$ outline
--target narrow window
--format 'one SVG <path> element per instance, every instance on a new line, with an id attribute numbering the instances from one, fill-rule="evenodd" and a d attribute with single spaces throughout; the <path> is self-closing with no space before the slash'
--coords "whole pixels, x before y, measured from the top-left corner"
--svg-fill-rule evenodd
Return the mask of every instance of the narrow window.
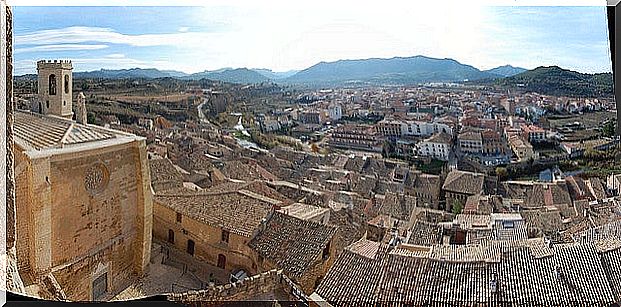
<path id="1" fill-rule="evenodd" d="M 52 73 L 49 77 L 48 90 L 49 95 L 56 95 L 56 76 L 53 74 Z"/>
<path id="2" fill-rule="evenodd" d="M 64 91 L 67 95 L 69 92 L 69 75 L 65 75 L 64 80 Z"/>
<path id="3" fill-rule="evenodd" d="M 229 236 L 230 232 L 226 230 L 223 229 L 222 232 L 221 237 L 221 241 L 224 242 L 228 243 L 229 241 Z"/>
<path id="4" fill-rule="evenodd" d="M 328 243 L 324 249 L 323 252 L 322 257 L 324 260 L 328 258 L 330 253 L 330 243 Z"/>
<path id="5" fill-rule="evenodd" d="M 176 216 L 176 221 L 179 223 L 183 222 L 182 221 L 182 217 L 181 213 L 177 213 Z"/>

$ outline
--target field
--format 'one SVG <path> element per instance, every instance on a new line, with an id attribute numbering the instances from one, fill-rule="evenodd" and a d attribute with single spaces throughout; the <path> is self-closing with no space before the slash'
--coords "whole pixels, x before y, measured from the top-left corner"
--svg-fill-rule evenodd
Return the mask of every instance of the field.
<path id="1" fill-rule="evenodd" d="M 594 112 L 590 113 L 579 114 L 568 116 L 561 116 L 549 117 L 551 128 L 555 128 L 560 127 L 564 125 L 569 124 L 576 122 L 580 122 L 584 128 L 588 129 L 590 128 L 601 127 L 605 121 L 616 118 L 616 114 L 613 112 L 603 111 L 598 112 Z"/>
<path id="2" fill-rule="evenodd" d="M 616 119 L 616 115 L 614 112 L 600 111 L 601 112 L 596 112 L 572 115 L 568 116 L 555 116 L 548 118 L 551 128 L 556 129 L 569 124 L 580 123 L 580 128 L 572 128 L 573 132 L 563 132 L 566 141 L 577 141 L 591 139 L 599 137 L 601 134 L 601 129 L 606 121 Z"/>
<path id="3" fill-rule="evenodd" d="M 196 98 L 196 96 L 192 94 L 184 93 L 175 93 L 171 94 L 165 94 L 143 95 L 105 95 L 111 100 L 129 103 L 133 103 L 152 102 L 154 101 L 168 103 L 176 103 L 185 101 Z"/>

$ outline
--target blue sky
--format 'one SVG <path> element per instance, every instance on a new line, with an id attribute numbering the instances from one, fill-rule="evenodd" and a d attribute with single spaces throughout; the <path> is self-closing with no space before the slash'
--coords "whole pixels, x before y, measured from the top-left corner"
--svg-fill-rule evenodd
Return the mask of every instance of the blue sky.
<path id="1" fill-rule="evenodd" d="M 190 73 L 227 67 L 267 68 L 277 71 L 306 68 L 321 61 L 383 57 L 424 55 L 441 58 L 450 58 L 483 69 L 509 64 L 530 69 L 540 66 L 556 65 L 581 72 L 609 72 L 611 67 L 605 7 L 519 7 L 459 6 L 445 7 L 436 4 L 402 3 L 386 5 L 380 2 L 353 7 L 347 2 L 316 5 L 309 3 L 282 3 L 271 5 L 262 1 L 256 4 L 239 5 L 222 3 L 200 7 L 14 7 L 15 74 L 35 73 L 37 59 L 72 59 L 75 71 L 140 67 L 178 70 Z"/>

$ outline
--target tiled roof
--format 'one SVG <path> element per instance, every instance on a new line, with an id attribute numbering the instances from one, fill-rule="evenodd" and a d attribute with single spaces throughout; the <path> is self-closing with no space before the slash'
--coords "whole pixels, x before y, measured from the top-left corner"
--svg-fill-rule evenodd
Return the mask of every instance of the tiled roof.
<path id="1" fill-rule="evenodd" d="M 609 283 L 612 289 L 613 294 L 617 302 L 621 302 L 621 248 L 619 248 L 614 250 L 605 252 L 600 255 L 603 269 L 606 274 Z"/>
<path id="2" fill-rule="evenodd" d="M 346 305 L 353 306 L 365 302 L 378 302 L 389 305 L 402 304 L 418 306 L 429 305 L 481 304 L 489 306 L 504 303 L 545 306 L 560 306 L 574 303 L 605 306 L 619 301 L 621 268 L 620 248 L 599 254 L 593 244 L 576 244 L 547 246 L 540 240 L 524 240 L 513 242 L 506 241 L 473 246 L 433 247 L 430 252 L 408 252 L 399 247 L 381 257 L 379 253 L 375 258 L 368 258 L 349 252 L 341 255 L 317 289 L 317 295 L 338 306 Z"/>
<path id="3" fill-rule="evenodd" d="M 16 111 L 14 117 L 14 131 L 17 142 L 21 141 L 31 148 L 38 150 L 53 148 L 59 148 L 68 145 L 111 139 L 124 134 L 92 125 L 85 125 L 63 118 L 52 116 L 45 116 L 35 113 L 20 111 Z"/>
<path id="4" fill-rule="evenodd" d="M 456 170 L 452 170 L 447 176 L 443 185 L 443 190 L 453 192 L 465 194 L 474 195 L 482 192 L 483 188 L 485 174 L 467 172 L 463 171 Z"/>
<path id="5" fill-rule="evenodd" d="M 443 231 L 441 226 L 437 225 L 436 223 L 432 223 L 417 219 L 414 223 L 410 230 L 411 232 L 407 242 L 409 244 L 427 246 L 438 244 L 442 243 L 442 235 Z"/>
<path id="6" fill-rule="evenodd" d="M 568 205 L 572 205 L 572 200 L 566 185 L 561 183 L 534 183 L 531 187 L 526 189 L 526 197 L 523 204 L 527 207 L 542 207 L 547 206 Z"/>
<path id="7" fill-rule="evenodd" d="M 268 222 L 264 231 L 263 231 L 250 241 L 249 246 L 254 249 L 262 256 L 275 262 L 281 268 L 293 276 L 300 276 L 316 262 L 336 232 L 336 228 L 310 221 L 303 220 L 277 212 L 276 211 Z"/>
<path id="8" fill-rule="evenodd" d="M 165 158 L 160 159 L 150 159 L 149 161 L 151 178 L 151 182 L 153 187 L 155 191 L 167 189 L 172 188 L 179 188 L 183 186 L 183 178 L 182 176 L 169 159 Z"/>
<path id="9" fill-rule="evenodd" d="M 361 253 L 346 249 L 343 251 L 316 290 L 319 295 L 334 306 L 358 306 L 367 304 L 372 305 L 376 300 L 375 290 L 383 274 L 382 264 L 386 247 L 384 246 L 378 246 L 378 251 L 374 258 L 368 257 Z M 356 243 L 355 249 L 359 250 L 363 244 L 368 244 L 374 248 L 377 243 L 364 240 Z"/>
<path id="10" fill-rule="evenodd" d="M 425 142 L 432 143 L 446 144 L 450 144 L 452 143 L 452 139 L 451 135 L 448 134 L 443 132 L 440 132 L 435 134 L 429 138 L 425 140 Z"/>
<path id="11" fill-rule="evenodd" d="M 176 191 L 165 191 L 155 196 L 154 201 L 175 211 L 209 225 L 215 227 L 221 228 L 242 236 L 251 237 L 261 224 L 261 220 L 267 217 L 272 211 L 274 206 L 272 203 L 249 196 L 239 192 L 219 193 L 210 194 L 202 193 L 195 193 L 189 190 L 185 191 L 180 190 Z"/>
<path id="12" fill-rule="evenodd" d="M 222 173 L 228 177 L 228 178 L 240 180 L 247 180 L 258 179 L 273 180 L 278 179 L 262 167 L 255 163 L 250 163 L 250 164 L 246 161 L 236 160 L 231 161 L 227 161 L 222 169 Z"/>
<path id="13" fill-rule="evenodd" d="M 480 141 L 478 142 L 482 141 L 482 137 L 480 132 L 468 131 L 469 132 L 464 132 L 459 134 L 458 137 L 459 140 Z"/>
<path id="14" fill-rule="evenodd" d="M 397 219 L 404 220 L 409 220 L 413 209 L 416 207 L 416 198 L 410 196 L 390 192 L 386 193 L 383 201 L 379 210 L 379 214 L 387 215 Z"/>

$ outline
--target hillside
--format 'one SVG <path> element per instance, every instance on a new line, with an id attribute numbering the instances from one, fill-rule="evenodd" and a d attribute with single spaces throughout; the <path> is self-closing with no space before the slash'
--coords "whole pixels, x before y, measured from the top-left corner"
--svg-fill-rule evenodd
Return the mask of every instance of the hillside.
<path id="1" fill-rule="evenodd" d="M 191 74 L 183 79 L 204 79 L 214 80 L 232 83 L 247 84 L 267 82 L 270 82 L 271 80 L 265 76 L 255 71 L 245 68 L 240 68 L 236 69 L 228 69 L 216 71 L 207 71 L 199 73 Z"/>
<path id="2" fill-rule="evenodd" d="M 295 74 L 300 71 L 294 70 L 293 70 L 282 72 L 275 72 L 269 69 L 250 69 L 268 78 L 269 79 L 275 80 L 282 79 L 289 77 Z"/>
<path id="3" fill-rule="evenodd" d="M 153 79 L 154 78 L 177 77 L 183 73 L 175 71 L 161 71 L 153 68 L 147 69 L 133 68 L 129 69 L 111 70 L 103 69 L 95 71 L 85 72 L 76 72 L 73 74 L 75 79 L 87 79 L 85 78 L 96 79 L 100 78 L 103 79 L 114 79 L 137 78 Z"/>
<path id="4" fill-rule="evenodd" d="M 510 65 L 506 65 L 502 66 L 487 70 L 483 71 L 492 74 L 498 75 L 502 77 L 508 77 L 516 75 L 523 72 L 527 71 L 527 69 L 522 68 L 518 67 L 514 67 Z"/>
<path id="5" fill-rule="evenodd" d="M 205 79 L 233 83 L 246 84 L 266 82 L 270 82 L 271 79 L 256 71 L 244 68 L 234 69 L 228 68 L 191 74 L 187 74 L 179 71 L 169 70 L 160 70 L 152 68 L 148 69 L 136 68 L 124 69 L 115 70 L 101 69 L 96 71 L 82 72 L 76 72 L 73 74 L 75 79 L 148 79 L 171 78 L 186 80 L 196 80 Z M 16 76 L 16 78 L 26 80 L 36 80 L 36 74 L 29 74 L 21 76 Z"/>
<path id="6" fill-rule="evenodd" d="M 378 58 L 358 60 L 341 60 L 334 62 L 321 62 L 299 72 L 283 81 L 288 83 L 309 84 L 344 83 L 356 82 L 376 84 L 409 84 L 429 82 L 455 82 L 498 77 L 479 70 L 471 66 L 463 64 L 451 59 L 439 59 L 422 56 L 398 57 L 387 59 Z"/>
<path id="7" fill-rule="evenodd" d="M 613 81 L 611 73 L 590 74 L 585 74 L 561 68 L 557 66 L 540 67 L 506 78 L 496 81 L 497 85 L 505 86 L 520 87 L 525 90 L 549 95 L 579 97 L 587 97 L 610 96 L 614 95 L 613 88 Z"/>

